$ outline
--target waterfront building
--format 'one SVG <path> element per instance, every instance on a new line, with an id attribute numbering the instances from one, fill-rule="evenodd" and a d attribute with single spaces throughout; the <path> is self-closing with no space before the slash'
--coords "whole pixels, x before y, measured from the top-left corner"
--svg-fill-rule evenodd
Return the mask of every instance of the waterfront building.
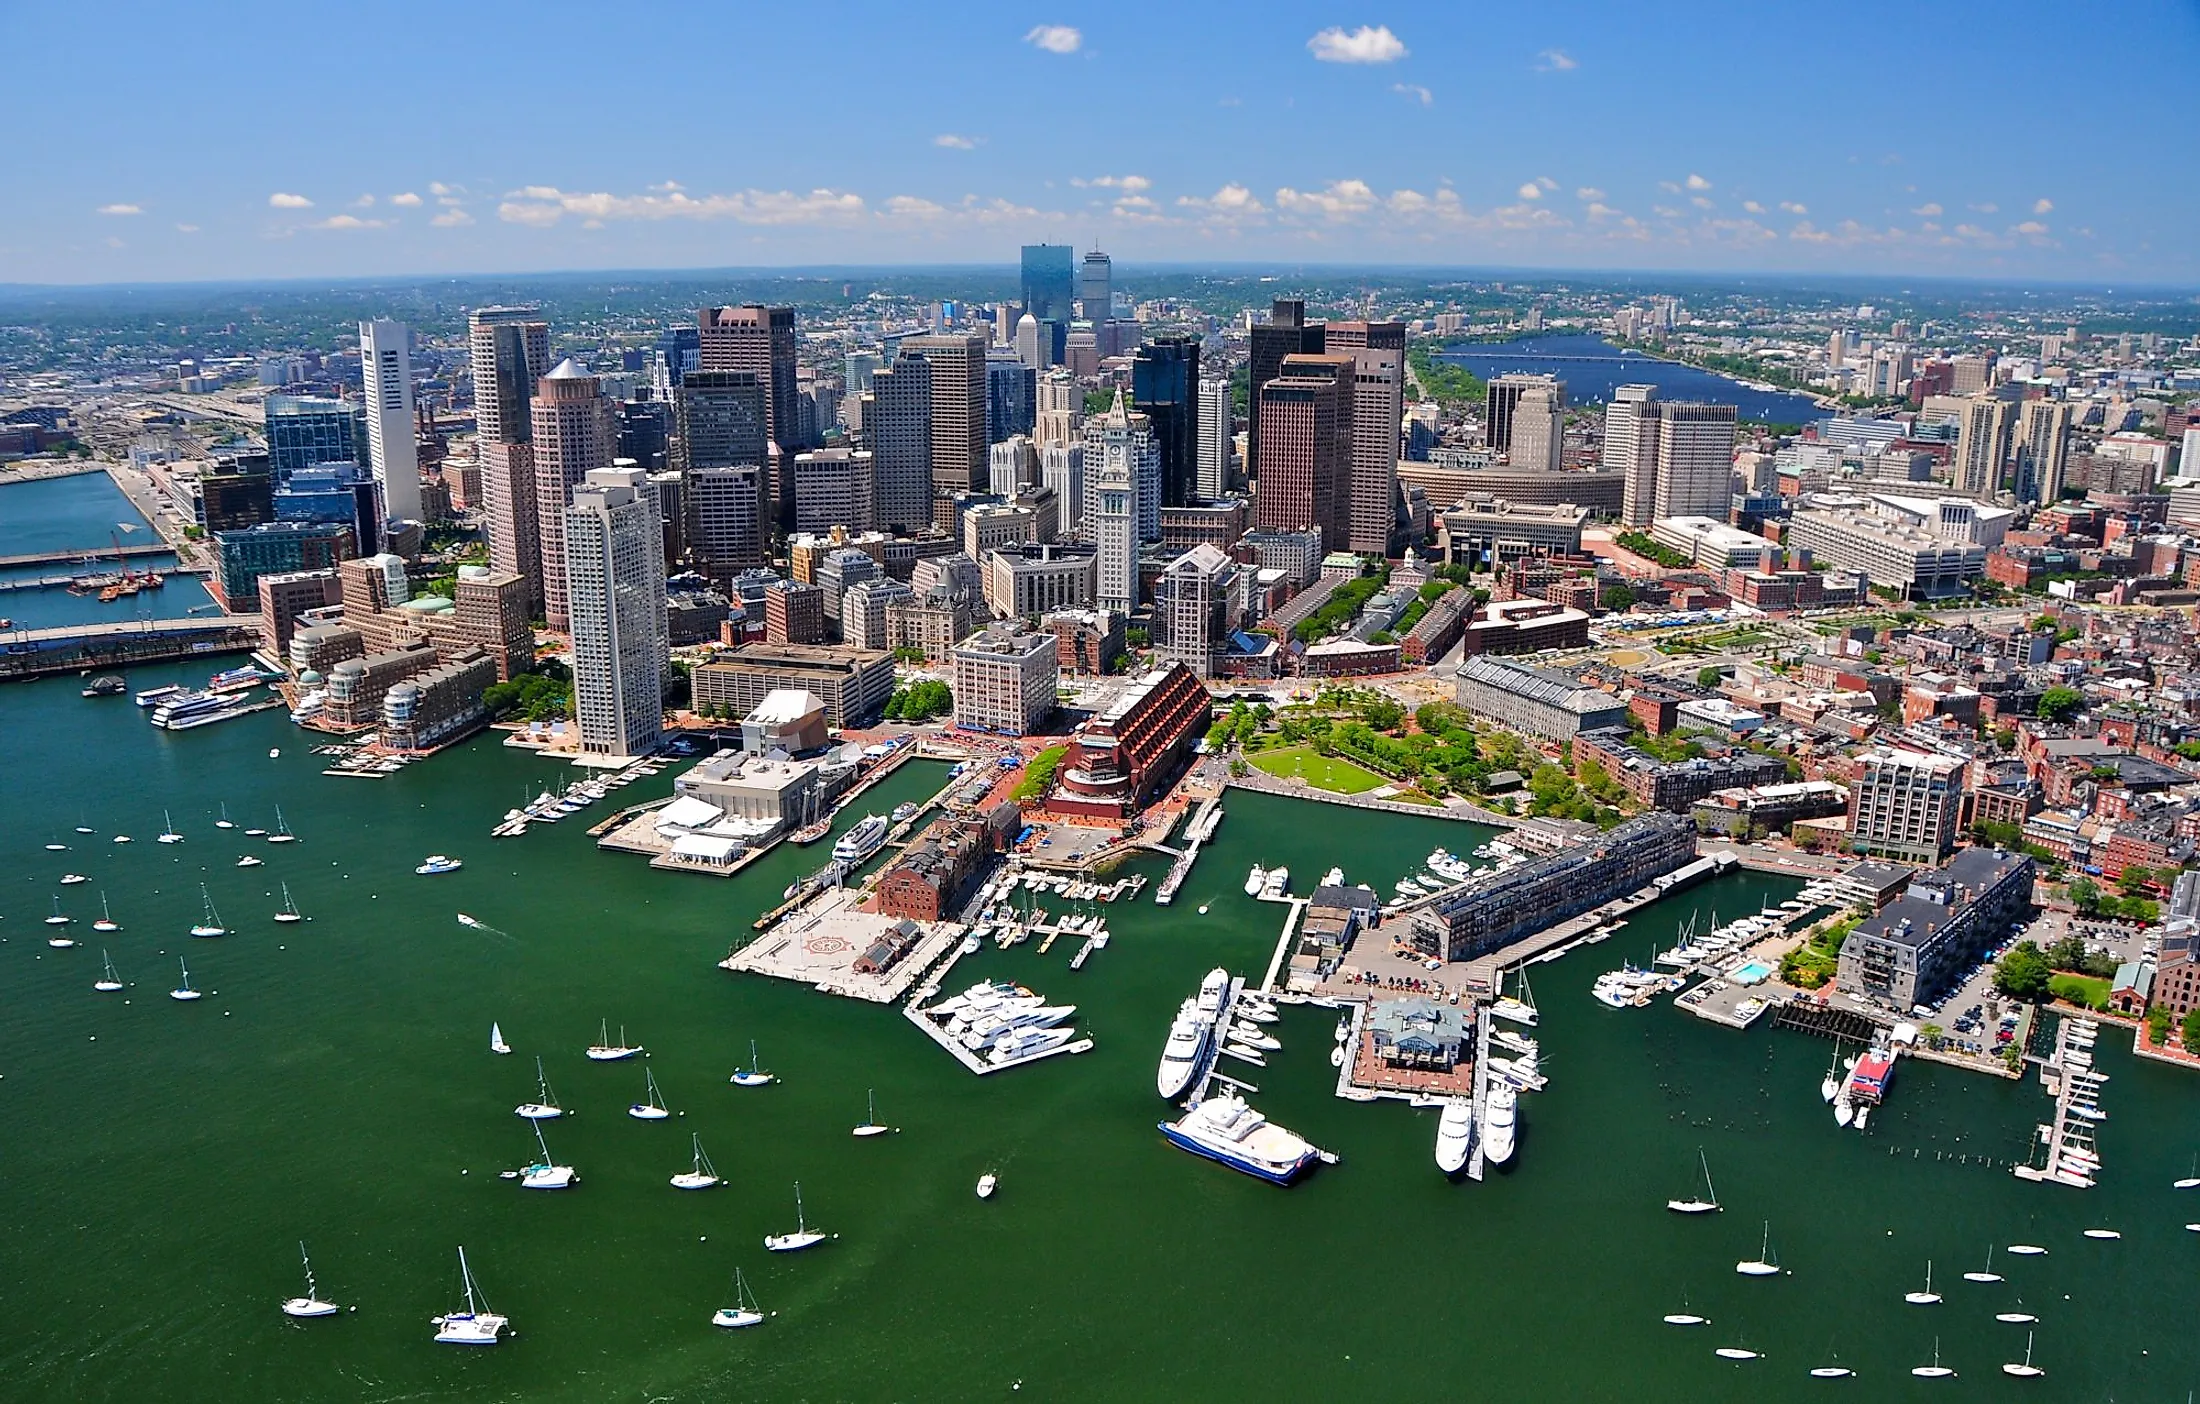
<path id="1" fill-rule="evenodd" d="M 1211 500 L 1221 497 L 1230 487 L 1234 435 L 1232 389 L 1228 378 L 1202 379 L 1198 385 L 1197 462 L 1195 488 L 1198 499 Z"/>
<path id="2" fill-rule="evenodd" d="M 1155 592 L 1156 651 L 1159 658 L 1182 664 L 1203 680 L 1219 676 L 1232 639 L 1248 609 L 1250 581 L 1242 566 L 1211 545 L 1201 544 L 1177 557 L 1162 570 Z"/>
<path id="3" fill-rule="evenodd" d="M 220 455 L 210 462 L 198 481 L 198 526 L 207 531 L 240 530 L 275 520 L 275 483 L 266 454 Z"/>
<path id="4" fill-rule="evenodd" d="M 1470 658 L 1457 670 L 1457 701 L 1471 712 L 1513 731 L 1568 743 L 1581 731 L 1624 725 L 1628 707 L 1617 698 L 1558 673 L 1485 655 Z"/>
<path id="5" fill-rule="evenodd" d="M 683 826 L 707 831 L 710 824 L 723 820 L 742 821 L 762 837 L 782 829 L 801 828 L 827 816 L 831 793 L 822 777 L 823 767 L 815 760 L 769 759 L 760 752 L 745 749 L 719 752 L 681 773 L 674 781 L 675 802 L 695 801 L 712 807 L 718 819 Z"/>
<path id="6" fill-rule="evenodd" d="M 565 510 L 588 473 L 612 469 L 616 432 L 615 404 L 602 394 L 599 381 L 568 357 L 541 379 L 529 409 L 535 444 L 536 515 L 545 616 L 550 629 L 562 632 L 571 627 L 564 545 Z M 662 550 L 660 529 L 656 548 L 661 570 Z M 646 476 L 635 487 L 646 498 Z"/>
<path id="7" fill-rule="evenodd" d="M 356 629 L 341 624 L 324 623 L 303 626 L 294 630 L 286 657 L 290 669 L 304 687 L 325 684 L 327 674 L 336 664 L 349 659 L 363 657 L 366 651 L 363 635 Z"/>
<path id="8" fill-rule="evenodd" d="M 1462 499 L 1458 506 L 1437 516 L 1437 558 L 1445 564 L 1464 564 L 1476 569 L 1498 568 L 1524 558 L 1581 555 L 1581 531 L 1589 515 L 1586 509 L 1572 505 L 1541 505 L 1520 503 L 1483 494 Z"/>
<path id="9" fill-rule="evenodd" d="M 1486 874 L 1444 894 L 1432 905 L 1416 913 L 1392 942 L 1408 947 L 1416 956 L 1454 962 L 1474 959 L 1639 888 L 1695 859 L 1695 828 L 1685 817 L 1660 811 L 1633 819 L 1553 854 L 1510 869 Z"/>
<path id="10" fill-rule="evenodd" d="M 381 716 L 382 703 L 391 688 L 408 679 L 437 667 L 440 661 L 434 649 L 422 642 L 390 650 L 347 658 L 333 663 L 326 672 L 322 719 L 340 728 L 355 729 L 377 724 Z"/>
<path id="11" fill-rule="evenodd" d="M 2030 911 L 2036 863 L 2029 855 L 1974 846 L 1957 854 L 1944 870 L 1916 875 L 1904 892 L 1854 928 L 1841 944 L 1836 977 L 1839 989 L 1871 998 L 1899 1014 L 1937 1002 Z"/>
<path id="12" fill-rule="evenodd" d="M 1784 780 L 1787 773 L 1784 759 L 1736 749 L 1721 757 L 1700 757 L 1670 762 L 1659 760 L 1633 745 L 1626 727 L 1611 727 L 1580 732 L 1572 739 L 1571 758 L 1577 770 L 1585 764 L 1596 764 L 1640 806 L 1685 813 L 1698 802 L 1718 791 L 1739 791 Z"/>
<path id="13" fill-rule="evenodd" d="M 1864 755 L 1858 762 L 1850 812 L 1851 849 L 1860 854 L 1876 854 L 1927 865 L 1941 863 L 1954 848 L 1963 796 L 1965 766 L 1954 757 L 1880 748 Z"/>
<path id="14" fill-rule="evenodd" d="M 877 579 L 858 582 L 843 589 L 840 602 L 841 639 L 850 646 L 873 651 L 891 651 L 889 613 L 893 604 L 915 600 L 915 593 L 907 584 L 889 579 Z"/>
<path id="15" fill-rule="evenodd" d="M 1061 812 L 1122 819 L 1144 808 L 1172 778 L 1210 723 L 1213 703 L 1204 683 L 1181 663 L 1170 661 L 1129 683 L 1102 713 L 1079 725 L 1057 772 L 1057 789 L 1047 806 Z"/>
<path id="16" fill-rule="evenodd" d="M 459 738 L 487 724 L 490 716 L 483 697 L 488 686 L 499 680 L 497 662 L 479 650 L 471 650 L 391 685 L 381 698 L 379 738 L 382 745 L 400 750 L 428 750 Z"/>
<path id="17" fill-rule="evenodd" d="M 822 533 L 839 526 L 853 532 L 869 532 L 875 525 L 874 455 L 868 450 L 829 447 L 797 454 L 793 462 L 794 526 L 799 531 Z"/>
<path id="18" fill-rule="evenodd" d="M 826 614 L 822 590 L 812 583 L 783 579 L 770 581 L 763 590 L 763 619 L 767 642 L 777 644 L 818 644 L 824 641 L 826 630 Z"/>
<path id="19" fill-rule="evenodd" d="M 1013 837 L 1020 820 L 1013 805 L 1003 805 L 1012 818 L 997 821 L 991 816 L 981 820 L 942 815 L 917 834 L 878 878 L 874 907 L 883 916 L 921 922 L 934 922 L 947 919 L 997 846 L 992 836 L 997 828 L 1007 825 L 1007 837 Z"/>
<path id="20" fill-rule="evenodd" d="M 264 576 L 333 568 L 357 553 L 350 525 L 337 523 L 268 522 L 244 530 L 213 533 L 215 565 L 206 582 L 209 590 L 227 613 L 246 613 L 256 606 L 258 599 L 257 581 Z"/>
<path id="21" fill-rule="evenodd" d="M 263 435 L 266 440 L 270 471 L 278 481 L 288 480 L 294 472 L 330 465 L 370 467 L 365 407 L 342 400 L 286 395 L 268 395 L 263 402 Z"/>
<path id="22" fill-rule="evenodd" d="M 422 521 L 421 486 L 414 425 L 415 416 L 410 367 L 410 329 L 401 323 L 379 319 L 359 324 L 361 364 L 366 403 L 366 420 L 371 468 L 381 495 L 381 515 L 390 520 Z"/>
<path id="23" fill-rule="evenodd" d="M 969 637 L 954 647 L 952 658 L 953 723 L 956 728 L 1010 736 L 1025 736 L 1039 731 L 1058 706 L 1060 668 L 1057 659 L 1057 640 L 1052 633 L 1028 631 L 1018 625 L 994 625 Z"/>
<path id="24" fill-rule="evenodd" d="M 256 583 L 262 648 L 270 657 L 281 658 L 286 655 L 299 618 L 309 612 L 339 603 L 336 571 L 328 569 L 262 575 Z"/>
<path id="25" fill-rule="evenodd" d="M 1472 1014 L 1456 1006 L 1423 996 L 1413 996 L 1402 999 L 1381 999 L 1370 1001 L 1367 1022 L 1368 1037 L 1377 1059 L 1390 1068 L 1419 1072 L 1450 1073 L 1472 1049 Z"/>
<path id="26" fill-rule="evenodd" d="M 747 644 L 718 653 L 694 669 L 691 676 L 694 707 L 728 717 L 747 716 L 774 689 L 803 689 L 815 695 L 825 703 L 829 723 L 836 728 L 862 727 L 877 720 L 894 688 L 894 661 L 891 654 L 849 647 L 768 642 Z"/>
<path id="27" fill-rule="evenodd" d="M 1258 483 L 1265 470 L 1262 454 L 1262 426 L 1260 413 L 1266 385 L 1283 373 L 1282 367 L 1286 357 L 1302 354 L 1317 354 L 1325 351 L 1325 323 L 1306 321 L 1304 300 L 1275 298 L 1268 321 L 1250 326 L 1248 368 L 1250 419 L 1247 426 L 1247 472 L 1254 481 L 1256 496 L 1264 491 Z M 1285 526 L 1305 526 L 1310 519 L 1303 519 Z"/>
<path id="28" fill-rule="evenodd" d="M 645 474 L 636 468 L 589 470 L 564 515 L 560 534 L 565 551 L 565 578 L 570 584 L 574 714 L 583 754 L 612 757 L 650 755 L 661 741 L 664 681 L 669 659 L 661 533 L 655 505 L 647 495 Z"/>

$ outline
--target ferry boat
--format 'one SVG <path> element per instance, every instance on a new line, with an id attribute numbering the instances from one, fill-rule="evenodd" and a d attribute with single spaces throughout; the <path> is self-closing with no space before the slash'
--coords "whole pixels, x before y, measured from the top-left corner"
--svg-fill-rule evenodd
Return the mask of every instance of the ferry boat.
<path id="1" fill-rule="evenodd" d="M 139 708 L 150 709 L 158 707 L 172 699 L 186 695 L 191 690 L 183 686 L 171 684 L 156 687 L 138 692 L 133 699 Z"/>
<path id="2" fill-rule="evenodd" d="M 208 692 L 227 693 L 249 690 L 265 680 L 260 671 L 249 665 L 216 673 L 209 679 Z"/>
<path id="3" fill-rule="evenodd" d="M 1456 1097 L 1446 1100 L 1440 1119 L 1435 1147 L 1435 1158 L 1438 1168 L 1447 1175 L 1459 1173 L 1467 1161 L 1470 1145 L 1472 1121 L 1472 1105 L 1470 1099 Z"/>
<path id="4" fill-rule="evenodd" d="M 889 819 L 875 814 L 866 816 L 847 832 L 835 844 L 832 852 L 834 860 L 846 864 L 856 864 L 865 861 L 878 851 L 884 841 L 890 825 Z"/>
<path id="5" fill-rule="evenodd" d="M 1185 1093 L 1201 1067 L 1212 1037 L 1212 1019 L 1200 1011 L 1197 999 L 1185 999 L 1171 1025 L 1157 1073 L 1157 1091 L 1162 1098 L 1172 1102 Z"/>
<path id="6" fill-rule="evenodd" d="M 154 726 L 171 730 L 187 729 L 243 714 L 234 698 L 210 692 L 185 692 L 162 701 L 154 707 L 150 720 Z"/>
<path id="7" fill-rule="evenodd" d="M 1292 1183 L 1320 1154 L 1305 1139 L 1268 1121 L 1234 1094 L 1208 1098 L 1175 1123 L 1158 1123 L 1158 1128 L 1172 1144 L 1257 1178 L 1284 1185 Z"/>

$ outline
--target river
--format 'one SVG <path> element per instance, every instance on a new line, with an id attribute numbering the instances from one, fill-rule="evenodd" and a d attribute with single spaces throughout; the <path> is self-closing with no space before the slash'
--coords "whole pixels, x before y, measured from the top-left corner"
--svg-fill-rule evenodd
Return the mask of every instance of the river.
<path id="1" fill-rule="evenodd" d="M 1598 335 L 1555 335 L 1495 343 L 1463 343 L 1438 354 L 1440 359 L 1460 365 L 1485 380 L 1507 373 L 1552 374 L 1566 382 L 1570 403 L 1607 403 L 1618 385 L 1652 384 L 1662 399 L 1736 404 L 1741 420 L 1805 425 L 1827 415 L 1806 395 L 1754 390 L 1732 378 L 1695 367 L 1618 348 Z"/>

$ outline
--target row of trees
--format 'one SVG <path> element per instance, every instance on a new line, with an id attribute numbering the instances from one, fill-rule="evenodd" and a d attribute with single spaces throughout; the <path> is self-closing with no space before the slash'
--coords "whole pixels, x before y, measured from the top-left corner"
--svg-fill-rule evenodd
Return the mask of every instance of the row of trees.
<path id="1" fill-rule="evenodd" d="M 483 699 L 493 719 L 539 721 L 567 718 L 572 715 L 572 685 L 570 668 L 555 660 L 544 660 L 532 671 L 520 674 L 509 681 L 492 684 L 485 689 Z"/>
<path id="2" fill-rule="evenodd" d="M 908 684 L 896 690 L 887 703 L 884 712 L 885 719 L 918 724 L 949 714 L 953 705 L 951 689 L 945 681 L 929 679 Z"/>

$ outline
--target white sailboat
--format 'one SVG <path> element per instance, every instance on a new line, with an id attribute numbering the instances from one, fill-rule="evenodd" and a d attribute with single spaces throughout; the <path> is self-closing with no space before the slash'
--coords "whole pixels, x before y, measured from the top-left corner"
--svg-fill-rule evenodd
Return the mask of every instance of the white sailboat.
<path id="1" fill-rule="evenodd" d="M 192 987 L 189 980 L 187 965 L 179 957 L 179 966 L 181 970 L 181 981 L 178 987 L 170 992 L 171 999 L 181 1002 L 192 1002 L 202 998 L 202 993 Z"/>
<path id="2" fill-rule="evenodd" d="M 1905 1302 L 1912 1305 L 1934 1305 L 1942 1303 L 1942 1296 L 1932 1290 L 1932 1262 L 1928 1260 L 1925 1277 L 1925 1284 L 1923 1290 L 1907 1292 L 1904 1297 Z"/>
<path id="3" fill-rule="evenodd" d="M 728 1080 L 734 1085 L 742 1087 L 760 1087 L 772 1083 L 775 1079 L 774 1075 L 761 1069 L 758 1059 L 756 1041 L 751 1041 L 751 1059 L 748 1069 L 735 1071 Z"/>
<path id="4" fill-rule="evenodd" d="M 236 827 L 227 814 L 225 801 L 220 806 L 220 816 L 215 822 L 216 829 L 228 830 Z"/>
<path id="5" fill-rule="evenodd" d="M 723 1183 L 700 1144 L 699 1135 L 691 1135 L 693 1158 L 691 1170 L 673 1175 L 669 1182 L 674 1188 L 690 1191 L 713 1188 Z"/>
<path id="6" fill-rule="evenodd" d="M 464 1310 L 432 1318 L 432 1322 L 438 1329 L 434 1339 L 439 1343 L 447 1343 L 488 1346 L 498 1344 L 500 1332 L 508 1325 L 508 1318 L 491 1312 L 472 1278 L 462 1245 L 458 1252 L 466 1302 Z"/>
<path id="7" fill-rule="evenodd" d="M 1752 1276 L 1777 1276 L 1780 1270 L 1776 1262 L 1769 1257 L 1769 1219 L 1765 1223 L 1759 1258 L 1751 1260 L 1743 1260 L 1737 1263 L 1735 1269 L 1738 1274 Z"/>
<path id="8" fill-rule="evenodd" d="M 734 1283 L 734 1294 L 731 1304 L 716 1311 L 711 1319 L 714 1326 L 729 1329 L 740 1329 L 763 1323 L 768 1318 L 747 1287 L 741 1270 L 737 1268 Z"/>
<path id="9" fill-rule="evenodd" d="M 1710 1324 L 1708 1317 L 1692 1312 L 1685 1292 L 1681 1310 L 1676 1312 L 1665 1314 L 1662 1319 L 1665 1324 L 1688 1327 Z"/>
<path id="10" fill-rule="evenodd" d="M 70 924 L 73 919 L 69 917 L 62 912 L 60 899 L 56 893 L 53 897 L 53 914 L 44 919 L 44 924 L 51 926 L 64 926 Z"/>
<path id="11" fill-rule="evenodd" d="M 116 932 L 121 929 L 118 923 L 112 920 L 108 905 L 108 899 L 103 890 L 101 895 L 102 907 L 102 916 L 92 923 L 92 929 L 97 932 L 106 933 Z"/>
<path id="12" fill-rule="evenodd" d="M 301 1319 L 325 1317 L 337 1314 L 341 1309 L 337 1304 L 318 1299 L 314 1276 L 304 1243 L 300 1241 L 300 1247 L 306 1290 L 303 1296 L 285 1300 L 280 1306 L 286 1316 Z"/>
<path id="13" fill-rule="evenodd" d="M 493 1054 L 508 1055 L 513 1051 L 511 1047 L 502 1036 L 500 1025 L 493 1021 L 489 1044 L 490 1050 Z"/>
<path id="14" fill-rule="evenodd" d="M 661 1092 L 654 1080 L 653 1070 L 645 1069 L 645 1100 L 629 1106 L 629 1116 L 637 1120 L 652 1121 L 667 1119 L 671 1114 L 663 1104 Z"/>
<path id="15" fill-rule="evenodd" d="M 547 1082 L 539 1054 L 536 1059 L 538 1079 L 538 1095 L 535 1101 L 521 1104 L 515 1108 L 515 1114 L 523 1118 L 536 1121 L 562 1118 L 562 1109 L 556 1102 Z"/>
<path id="16" fill-rule="evenodd" d="M 2038 1321 L 2037 1315 L 2024 1310 L 2021 1298 L 2016 1303 L 2014 1309 L 1996 1313 L 1994 1318 L 1999 1322 L 2005 1324 L 2021 1324 L 2032 1325 Z"/>
<path id="17" fill-rule="evenodd" d="M 1760 1359 L 1762 1354 L 1743 1346 L 1736 1345 L 1716 1348 L 1714 1354 L 1720 1358 L 1733 1361 L 1746 1361 Z"/>
<path id="18" fill-rule="evenodd" d="M 2016 1377 L 2033 1378 L 2043 1377 L 2045 1373 L 2043 1369 L 2032 1364 L 2034 1333 L 2028 1331 L 2026 1351 L 2022 1363 L 2003 1363 L 2002 1368 L 2003 1373 Z"/>
<path id="19" fill-rule="evenodd" d="M 603 1062 L 628 1060 L 644 1051 L 640 1046 L 631 1046 L 626 1043 L 625 1030 L 622 1024 L 619 1042 L 614 1044 L 610 1041 L 607 1021 L 600 1021 L 599 1042 L 586 1048 L 586 1055 L 590 1060 Z"/>
<path id="20" fill-rule="evenodd" d="M 798 1229 L 790 1234 L 766 1235 L 764 1245 L 769 1252 L 789 1252 L 807 1249 L 830 1239 L 836 1239 L 839 1235 L 807 1230 L 800 1190 L 799 1181 L 793 1186 L 797 1205 Z"/>
<path id="21" fill-rule="evenodd" d="M 191 928 L 189 934 L 194 937 L 207 938 L 220 937 L 227 934 L 227 928 L 222 925 L 205 884 L 201 884 L 203 913 L 201 922 Z"/>
<path id="22" fill-rule="evenodd" d="M 867 1138 L 884 1134 L 893 1128 L 877 1123 L 875 1113 L 875 1091 L 867 1091 L 867 1117 L 865 1122 L 853 1128 L 851 1134 L 857 1137 Z"/>
<path id="23" fill-rule="evenodd" d="M 2119 1230 L 2104 1228 L 2088 1228 L 2083 1231 L 2083 1235 L 2089 1239 L 2104 1240 L 2111 1240 L 2120 1239 L 2121 1235 Z"/>
<path id="24" fill-rule="evenodd" d="M 546 1144 L 539 1119 L 530 1121 L 538 1139 L 541 1161 L 522 1167 L 518 1175 L 521 1188 L 543 1190 L 560 1190 L 569 1188 L 579 1181 L 575 1167 L 554 1163 Z"/>
<path id="25" fill-rule="evenodd" d="M 279 923 L 290 924 L 303 920 L 302 914 L 298 912 L 292 895 L 285 881 L 282 885 L 283 899 L 283 908 L 273 915 L 273 920 Z"/>
<path id="26" fill-rule="evenodd" d="M 1840 1090 L 1841 1080 L 1839 1041 L 1837 1039 L 1835 1050 L 1826 1075 L 1821 1084 L 1822 1099 L 1829 1104 L 1834 1101 Z"/>
<path id="27" fill-rule="evenodd" d="M 1984 1270 L 1964 1272 L 1963 1276 L 1966 1281 L 1977 1283 L 1997 1283 L 2004 1280 L 2001 1274 L 1993 1272 L 1991 1266 L 1992 1247 L 1990 1243 Z"/>
<path id="28" fill-rule="evenodd" d="M 1954 1378 L 1957 1372 L 1951 1367 L 1946 1367 L 1941 1363 L 1938 1337 L 1935 1336 L 1933 1356 L 1931 1364 L 1914 1367 L 1911 1371 L 1913 1376 L 1923 1378 Z"/>
<path id="29" fill-rule="evenodd" d="M 1704 1176 L 1706 1193 L 1705 1198 L 1669 1199 L 1666 1206 L 1670 1211 L 1683 1214 L 1700 1214 L 1719 1211 L 1721 1206 L 1717 1202 L 1715 1188 L 1708 1170 L 1708 1161 L 1700 1147 L 1699 1160 Z"/>
<path id="30" fill-rule="evenodd" d="M 107 993 L 122 991 L 124 986 L 112 964 L 111 958 L 103 948 L 103 972 L 101 977 L 92 984 L 95 991 Z"/>
<path id="31" fill-rule="evenodd" d="M 2049 1250 L 2041 1246 L 2032 1244 L 2014 1244 L 2009 1246 L 2007 1250 L 2010 1254 L 2020 1256 L 2045 1256 Z"/>
<path id="32" fill-rule="evenodd" d="M 2200 1187 L 2200 1155 L 2195 1155 L 2190 1174 L 2173 1182 L 2173 1189 L 2186 1190 Z"/>
<path id="33" fill-rule="evenodd" d="M 184 842 L 184 836 L 174 830 L 168 811 L 164 809 L 164 825 L 163 830 L 157 837 L 156 841 L 162 844 L 172 845 Z"/>
<path id="34" fill-rule="evenodd" d="M 272 844 L 284 844 L 296 842 L 296 837 L 289 829 L 278 804 L 275 809 L 276 821 L 274 830 L 267 835 L 267 841 Z"/>
<path id="35" fill-rule="evenodd" d="M 1824 1379 L 1852 1378 L 1855 1373 L 1852 1368 L 1839 1364 L 1837 1355 L 1833 1355 L 1829 1352 L 1830 1358 L 1828 1364 L 1813 1368 L 1808 1372 L 1811 1377 Z"/>

